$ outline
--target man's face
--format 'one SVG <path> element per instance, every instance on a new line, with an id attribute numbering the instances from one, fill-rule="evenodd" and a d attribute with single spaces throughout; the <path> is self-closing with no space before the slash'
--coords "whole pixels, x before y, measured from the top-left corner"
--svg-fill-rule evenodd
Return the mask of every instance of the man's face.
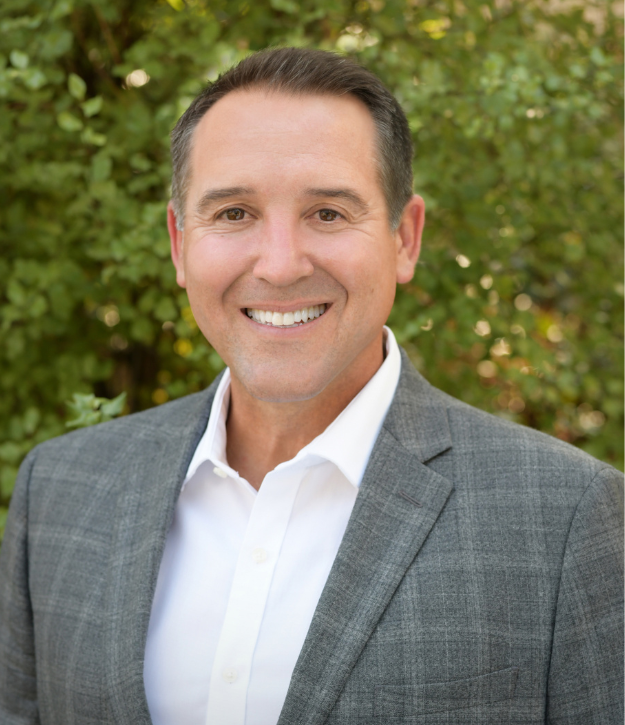
<path id="1" fill-rule="evenodd" d="M 194 131 L 184 232 L 177 231 L 170 208 L 169 225 L 178 283 L 186 289 L 199 328 L 230 368 L 235 383 L 256 399 L 277 402 L 306 400 L 363 378 L 361 388 L 382 361 L 382 328 L 394 301 L 396 281 L 406 282 L 413 276 L 423 221 L 423 204 L 418 196 L 409 203 L 398 231 L 390 231 L 385 199 L 377 176 L 375 126 L 367 109 L 357 98 L 322 95 L 294 96 L 257 90 L 232 92 L 214 104 Z M 326 311 L 311 320 L 310 307 Z"/>

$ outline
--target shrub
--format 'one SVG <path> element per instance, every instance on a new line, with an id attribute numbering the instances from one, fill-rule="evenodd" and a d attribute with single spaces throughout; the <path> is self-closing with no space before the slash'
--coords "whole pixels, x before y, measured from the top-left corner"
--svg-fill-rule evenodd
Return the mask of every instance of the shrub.
<path id="1" fill-rule="evenodd" d="M 214 0 L 5 0 L 0 8 L 0 185 L 2 189 L 0 326 L 1 394 L 0 399 L 0 511 L 5 513 L 20 459 L 37 442 L 63 433 L 70 414 L 65 403 L 76 394 L 110 398 L 127 392 L 126 411 L 136 411 L 205 387 L 224 364 L 199 333 L 184 292 L 176 287 L 164 221 L 170 175 L 168 133 L 201 85 L 251 51 L 277 44 L 308 45 L 350 54 L 378 74 L 397 95 L 408 114 L 416 146 L 415 189 L 426 198 L 428 217 L 422 258 L 414 282 L 401 288 L 389 323 L 417 365 L 434 384 L 474 405 L 556 435 L 622 467 L 622 144 L 622 24 L 609 3 L 578 6 L 509 0 L 479 5 L 455 0 L 315 0 Z"/>

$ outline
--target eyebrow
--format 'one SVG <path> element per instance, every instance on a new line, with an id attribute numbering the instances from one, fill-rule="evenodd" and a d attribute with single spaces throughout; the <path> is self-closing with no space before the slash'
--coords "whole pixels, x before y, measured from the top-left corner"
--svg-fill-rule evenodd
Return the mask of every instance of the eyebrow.
<path id="1" fill-rule="evenodd" d="M 206 190 L 196 205 L 196 209 L 198 213 L 204 212 L 215 202 L 237 196 L 254 194 L 254 190 L 247 187 L 236 186 Z"/>
<path id="2" fill-rule="evenodd" d="M 207 210 L 213 203 L 236 196 L 247 195 L 252 195 L 256 192 L 252 188 L 240 186 L 230 187 L 212 189 L 206 190 L 196 205 L 197 212 L 201 214 Z M 362 197 L 354 191 L 349 189 L 333 188 L 310 188 L 305 191 L 306 196 L 322 197 L 325 198 L 338 198 L 347 200 L 364 211 L 368 211 L 369 207 Z"/>
<path id="3" fill-rule="evenodd" d="M 306 190 L 306 195 L 320 197 L 344 199 L 351 202 L 364 211 L 368 211 L 369 207 L 362 197 L 354 191 L 349 189 L 331 188 L 311 188 Z"/>

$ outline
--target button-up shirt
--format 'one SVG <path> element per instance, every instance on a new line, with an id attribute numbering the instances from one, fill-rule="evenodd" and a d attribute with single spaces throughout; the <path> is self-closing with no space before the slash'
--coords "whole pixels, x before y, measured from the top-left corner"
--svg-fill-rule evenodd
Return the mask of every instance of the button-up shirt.
<path id="1" fill-rule="evenodd" d="M 369 457 L 391 402 L 399 379 L 401 359 L 393 333 L 386 327 L 386 358 L 376 374 L 321 435 L 266 475 L 258 492 L 229 466 L 226 457 L 226 424 L 230 394 L 230 373 L 226 370 L 216 392 L 207 427 L 188 468 L 164 550 L 153 603 L 145 653 L 144 678 L 148 703 L 154 725 L 275 725 L 283 705 L 293 670 L 347 525 Z"/>

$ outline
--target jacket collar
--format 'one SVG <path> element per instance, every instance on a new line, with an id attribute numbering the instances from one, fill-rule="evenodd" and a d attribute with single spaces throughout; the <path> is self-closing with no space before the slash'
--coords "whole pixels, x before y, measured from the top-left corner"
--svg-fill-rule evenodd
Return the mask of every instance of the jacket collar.
<path id="1" fill-rule="evenodd" d="M 159 568 L 178 496 L 194 451 L 205 428 L 217 385 L 218 378 L 206 391 L 128 419 L 124 457 L 128 462 L 122 469 L 127 480 L 119 483 L 124 487 L 119 497 L 116 517 L 112 523 L 112 542 L 104 607 L 107 690 L 110 694 L 111 722 L 150 725 L 151 721 L 144 687 L 143 664 L 148 627 Z M 125 418 L 118 422 L 123 428 Z"/>
<path id="2" fill-rule="evenodd" d="M 321 725 L 328 717 L 362 651 L 410 565 L 419 552 L 453 490 L 451 482 L 424 464 L 452 446 L 446 409 L 446 396 L 430 386 L 413 368 L 407 356 L 403 353 L 401 378 L 395 397 L 373 451 L 340 548 L 321 596 L 294 671 L 278 725 Z"/>
<path id="3" fill-rule="evenodd" d="M 320 600 L 293 675 L 279 724 L 320 725 L 332 708 L 350 672 L 406 570 L 418 552 L 451 493 L 452 484 L 423 464 L 452 447 L 444 395 L 431 387 L 415 370 L 402 350 L 402 370 L 397 390 L 380 434 L 373 449 L 347 530 Z M 205 430 L 219 377 L 207 390 L 128 421 L 128 445 L 124 453 L 132 463 L 123 467 L 127 480 L 119 497 L 118 511 L 112 526 L 112 543 L 104 606 L 105 615 L 106 671 L 112 721 L 149 725 L 151 721 L 144 689 L 143 664 L 148 627 L 159 568 L 179 492 L 196 447 Z"/>
<path id="4" fill-rule="evenodd" d="M 402 370 L 394 399 L 384 424 L 387 431 L 422 463 L 426 463 L 452 447 L 452 441 L 447 412 L 447 396 L 431 385 L 416 371 L 405 350 L 400 348 L 402 360 Z"/>

